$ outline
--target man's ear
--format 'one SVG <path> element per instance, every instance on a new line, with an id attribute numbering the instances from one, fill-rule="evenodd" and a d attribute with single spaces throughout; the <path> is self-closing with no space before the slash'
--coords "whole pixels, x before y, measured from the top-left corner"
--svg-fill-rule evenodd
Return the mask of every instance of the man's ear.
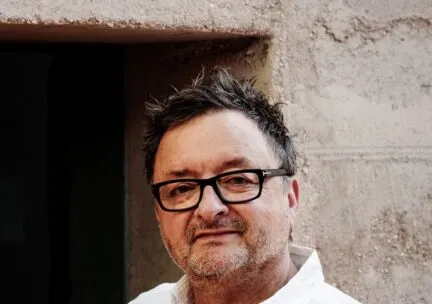
<path id="1" fill-rule="evenodd" d="M 294 216 L 295 215 L 298 213 L 299 202 L 299 198 L 300 192 L 299 185 L 297 179 L 293 178 L 291 181 L 291 184 L 289 188 L 288 195 L 289 206 L 291 211 L 292 211 Z"/>

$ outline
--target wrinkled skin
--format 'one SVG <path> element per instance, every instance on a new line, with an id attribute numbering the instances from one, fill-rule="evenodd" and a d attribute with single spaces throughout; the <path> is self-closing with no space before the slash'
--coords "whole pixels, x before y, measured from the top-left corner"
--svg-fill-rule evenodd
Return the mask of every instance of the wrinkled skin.
<path id="1" fill-rule="evenodd" d="M 180 268 L 196 283 L 216 277 L 227 282 L 232 278 L 242 278 L 252 285 L 255 278 L 266 281 L 266 276 L 281 277 L 281 282 L 286 279 L 287 274 L 277 272 L 288 272 L 291 263 L 288 252 L 288 237 L 298 205 L 299 190 L 297 181 L 293 178 L 272 177 L 265 180 L 262 193 L 260 197 L 246 204 L 223 204 L 211 187 L 206 187 L 201 202 L 196 210 L 174 213 L 164 211 L 156 204 L 156 215 L 159 222 L 161 234 L 169 253 Z M 228 110 L 223 110 L 202 115 L 167 131 L 162 138 L 156 155 L 153 183 L 182 177 L 197 178 L 208 178 L 221 173 L 239 169 L 255 168 L 264 169 L 272 169 L 279 168 L 282 162 L 277 159 L 267 139 L 254 122 L 239 112 Z M 230 232 L 211 237 L 195 239 L 198 233 L 209 230 Z M 267 269 L 273 269 L 267 274 Z"/>

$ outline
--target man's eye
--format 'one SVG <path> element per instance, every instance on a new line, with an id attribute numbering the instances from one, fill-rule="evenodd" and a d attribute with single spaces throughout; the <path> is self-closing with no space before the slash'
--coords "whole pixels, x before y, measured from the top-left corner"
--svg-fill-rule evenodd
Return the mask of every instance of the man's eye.
<path id="1" fill-rule="evenodd" d="M 175 196 L 177 195 L 181 195 L 193 190 L 194 190 L 195 186 L 189 185 L 181 185 L 179 186 L 178 186 L 171 191 L 171 195 Z"/>
<path id="2" fill-rule="evenodd" d="M 223 183 L 235 185 L 240 185 L 249 183 L 251 182 L 247 179 L 243 177 L 239 176 L 235 177 L 233 177 Z"/>

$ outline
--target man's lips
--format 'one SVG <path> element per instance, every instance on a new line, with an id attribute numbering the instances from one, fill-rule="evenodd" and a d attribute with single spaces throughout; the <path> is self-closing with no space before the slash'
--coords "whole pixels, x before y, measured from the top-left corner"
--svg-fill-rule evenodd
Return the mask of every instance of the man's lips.
<path id="1" fill-rule="evenodd" d="M 202 230 L 195 234 L 194 241 L 201 238 L 210 237 L 214 237 L 223 236 L 228 234 L 232 234 L 239 233 L 239 231 L 230 229 L 218 229 L 216 230 Z"/>

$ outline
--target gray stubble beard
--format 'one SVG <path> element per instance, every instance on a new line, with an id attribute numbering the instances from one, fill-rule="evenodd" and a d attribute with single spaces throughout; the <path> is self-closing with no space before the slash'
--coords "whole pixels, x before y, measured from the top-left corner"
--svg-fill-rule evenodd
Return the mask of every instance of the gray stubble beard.
<path id="1" fill-rule="evenodd" d="M 260 229 L 248 237 L 257 240 L 252 244 L 248 243 L 245 238 L 246 233 L 250 233 L 250 227 L 243 226 L 244 231 L 241 235 L 243 239 L 243 245 L 237 248 L 236 252 L 228 257 L 231 261 L 223 267 L 217 267 L 220 261 L 204 256 L 204 253 L 197 257 L 193 251 L 194 242 L 191 237 L 192 233 L 186 238 L 188 247 L 168 243 L 164 235 L 162 230 L 160 231 L 164 243 L 173 261 L 187 274 L 196 278 L 212 278 L 221 279 L 234 273 L 241 274 L 251 274 L 257 271 L 276 258 L 280 252 L 284 244 L 279 243 L 274 243 L 270 247 L 271 232 L 264 228 Z M 181 251 L 174 250 L 174 248 L 186 248 Z"/>
<path id="2" fill-rule="evenodd" d="M 214 252 L 204 253 L 200 254 L 193 252 L 193 247 L 190 249 L 187 260 L 189 272 L 192 272 L 194 276 L 201 277 L 212 277 L 221 278 L 241 269 L 247 267 L 250 263 L 252 258 L 251 255 L 251 251 L 245 243 L 235 248 L 222 249 L 216 248 L 215 250 L 222 250 L 225 252 L 212 253 Z M 209 251 L 214 249 L 210 248 L 209 247 Z M 211 243 L 209 246 L 213 246 Z M 219 256 L 212 256 L 217 255 Z"/>

